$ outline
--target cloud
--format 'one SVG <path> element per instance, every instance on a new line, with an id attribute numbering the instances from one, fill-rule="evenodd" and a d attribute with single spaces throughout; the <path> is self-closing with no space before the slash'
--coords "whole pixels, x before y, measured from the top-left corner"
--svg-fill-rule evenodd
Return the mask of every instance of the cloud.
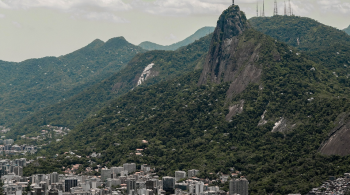
<path id="1" fill-rule="evenodd" d="M 129 23 L 129 21 L 123 18 L 119 17 L 112 13 L 106 12 L 81 12 L 79 13 L 74 13 L 76 14 L 71 17 L 74 18 L 81 18 L 94 21 L 105 21 L 115 23 Z"/>
<path id="2" fill-rule="evenodd" d="M 0 0 L 0 8 L 11 9 L 20 9 L 43 8 L 53 9 L 65 12 L 70 13 L 75 17 L 84 18 L 90 20 L 117 22 L 118 23 L 128 21 L 117 16 L 115 12 L 128 11 L 133 10 L 148 13 L 154 15 L 182 16 L 195 15 L 218 15 L 231 4 L 231 0 Z M 294 13 L 298 15 L 307 15 L 314 10 L 320 10 L 324 13 L 330 12 L 342 14 L 350 14 L 350 4 L 349 0 L 291 0 Z M 235 0 L 235 3 L 241 6 L 242 10 L 246 11 L 251 15 L 255 15 L 255 4 L 259 2 L 260 7 L 263 0 Z M 265 1 L 265 7 L 272 6 L 271 1 Z M 284 2 L 284 0 L 278 0 L 279 8 Z M 284 4 L 281 11 L 282 14 Z"/>
<path id="3" fill-rule="evenodd" d="M 132 3 L 134 8 L 139 9 L 142 11 L 152 14 L 159 15 L 169 15 L 184 16 L 194 14 L 216 14 L 220 13 L 227 8 L 230 3 L 228 1 L 216 0 L 218 1 L 210 0 L 157 0 L 153 2 L 149 3 L 143 2 L 139 0 Z"/>
<path id="4" fill-rule="evenodd" d="M 172 41 L 177 39 L 177 38 L 174 34 L 170 34 L 167 38 L 166 36 L 166 39 L 171 40 L 172 40 Z"/>
<path id="5" fill-rule="evenodd" d="M 349 2 L 345 2 L 340 0 L 320 0 L 316 2 L 319 5 L 322 12 L 325 13 L 329 12 L 334 13 L 342 13 L 340 14 L 350 15 L 350 4 Z"/>
<path id="6" fill-rule="evenodd" d="M 22 28 L 22 25 L 19 23 L 15 21 L 12 22 L 12 23 L 15 27 L 20 28 Z"/>
<path id="7" fill-rule="evenodd" d="M 1 0 L 0 1 L 0 8 L 2 8 L 9 9 L 10 7 Z"/>
<path id="8" fill-rule="evenodd" d="M 119 11 L 126 11 L 132 9 L 131 5 L 125 3 L 121 0 L 0 0 L 0 8 L 11 9 L 23 9 L 42 8 L 58 10 L 64 12 L 71 14 L 73 18 L 81 18 L 89 20 L 98 21 L 106 21 L 116 23 L 124 23 L 128 22 L 127 20 L 119 17 L 114 14 L 114 12 Z"/>
<path id="9" fill-rule="evenodd" d="M 0 14 L 0 19 L 5 18 L 5 15 L 4 14 Z"/>
<path id="10" fill-rule="evenodd" d="M 122 0 L 0 0 L 0 8 L 11 9 L 20 9 L 43 8 L 55 9 L 60 11 L 76 13 L 85 12 L 92 12 L 88 18 L 106 18 L 107 20 L 120 21 L 124 21 L 111 16 L 111 13 L 118 11 L 125 11 L 136 10 L 157 15 L 169 15 L 182 16 L 194 14 L 219 14 L 230 5 L 230 1 L 226 0 L 155 0 L 151 1 L 139 0 L 129 0 L 127 3 Z M 236 0 L 239 1 L 244 2 L 244 0 Z M 254 0 L 245 0 L 249 2 Z M 95 13 L 100 12 L 99 15 Z"/>
<path id="11" fill-rule="evenodd" d="M 99 8 L 107 10 L 119 11 L 122 10 L 128 10 L 132 9 L 130 5 L 125 3 L 121 0 L 0 0 L 0 7 L 10 9 L 23 9 L 38 8 L 38 7 L 55 9 L 67 11 L 85 9 L 90 7 Z"/>

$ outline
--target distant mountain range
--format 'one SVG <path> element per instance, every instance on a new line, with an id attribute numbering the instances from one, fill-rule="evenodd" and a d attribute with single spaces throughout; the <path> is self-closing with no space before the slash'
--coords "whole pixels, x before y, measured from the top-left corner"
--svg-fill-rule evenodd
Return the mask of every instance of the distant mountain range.
<path id="1" fill-rule="evenodd" d="M 135 71 L 128 68 L 119 73 L 136 55 L 147 51 L 126 41 L 124 37 L 117 37 L 109 40 L 105 43 L 100 40 L 96 40 L 85 47 L 70 54 L 58 57 L 48 57 L 37 59 L 31 59 L 18 63 L 6 62 L 0 60 L 0 88 L 1 92 L 0 97 L 0 125 L 11 127 L 13 129 L 8 136 L 13 137 L 13 135 L 28 133 L 32 130 L 45 123 L 73 127 L 92 113 L 96 112 L 104 106 L 111 99 L 117 95 L 124 94 L 133 87 L 133 81 L 125 82 L 126 77 L 131 76 L 131 73 L 125 71 Z M 207 34 L 212 31 L 212 27 L 206 27 L 199 30 L 193 35 L 177 45 L 180 47 L 185 45 L 187 41 L 193 43 Z M 86 93 L 96 92 L 95 96 L 90 93 L 88 98 L 82 94 L 78 97 L 83 98 L 76 101 L 70 99 L 81 92 Z M 40 121 L 34 120 L 30 122 L 27 118 L 33 119 L 32 115 L 37 116 L 41 115 L 35 112 L 39 111 L 46 114 Z M 147 54 L 158 58 L 165 57 L 158 52 L 149 53 Z M 61 116 L 70 116 L 70 120 L 52 120 L 57 116 L 62 119 Z M 106 82 L 109 79 L 113 87 L 112 92 Z M 207 49 L 199 49 L 203 55 Z M 100 83 L 97 90 L 94 87 L 96 83 Z M 50 110 L 56 112 L 48 115 Z M 209 45 L 208 37 L 205 44 Z M 79 109 L 80 115 L 74 114 L 78 111 Z M 59 115 L 64 111 L 66 115 Z M 87 103 L 93 100 L 94 104 Z M 85 111 L 80 113 L 81 109 L 85 109 Z M 190 60 L 196 60 L 197 56 Z M 118 87 L 118 83 L 124 83 Z M 80 106 L 81 102 L 86 106 Z M 106 80 L 103 84 L 99 82 Z M 194 55 L 198 54 L 197 49 Z M 177 64 L 179 62 L 174 62 L 173 65 Z M 165 51 L 163 55 L 168 55 Z M 145 55 L 140 58 L 146 58 Z M 148 64 L 139 64 L 141 66 Z M 168 71 L 174 71 L 172 68 Z M 195 45 L 199 45 L 198 41 Z M 182 49 L 179 53 L 183 53 Z M 119 76 L 115 75 L 117 72 Z"/>
<path id="2" fill-rule="evenodd" d="M 201 38 L 212 33 L 215 29 L 215 27 L 203 27 L 197 31 L 192 35 L 184 40 L 174 44 L 167 46 L 165 46 L 150 42 L 146 41 L 147 42 L 142 42 L 139 46 L 146 50 L 173 50 L 173 51 L 178 49 L 181 47 L 188 45 Z"/>
<path id="3" fill-rule="evenodd" d="M 345 32 L 350 35 L 350 25 L 348 28 L 344 29 Z"/>
<path id="4" fill-rule="evenodd" d="M 27 116 L 41 109 L 56 103 L 64 101 L 81 92 L 86 88 L 95 84 L 111 76 L 127 65 L 128 63 L 136 54 L 146 52 L 142 48 L 129 43 L 122 37 L 110 39 L 106 42 L 97 39 L 87 46 L 72 53 L 59 57 L 47 57 L 39 59 L 32 59 L 17 63 L 0 61 L 0 124 L 6 126 L 11 126 Z"/>
<path id="5" fill-rule="evenodd" d="M 63 101 L 48 106 L 18 122 L 12 129 L 8 136 L 14 138 L 18 135 L 31 134 L 35 135 L 39 132 L 38 129 L 42 124 L 48 124 L 73 128 L 87 118 L 92 117 L 113 100 L 118 97 L 127 93 L 138 86 L 142 87 L 163 81 L 175 78 L 185 73 L 190 72 L 196 69 L 201 69 L 203 65 L 201 63 L 204 59 L 209 47 L 211 38 L 211 34 L 202 38 L 187 46 L 176 51 L 152 51 L 137 54 L 129 63 L 126 67 L 101 81 L 85 89 L 76 95 Z M 154 64 L 148 74 L 143 74 L 146 67 L 151 64 Z M 144 79 L 140 79 L 142 74 Z"/>

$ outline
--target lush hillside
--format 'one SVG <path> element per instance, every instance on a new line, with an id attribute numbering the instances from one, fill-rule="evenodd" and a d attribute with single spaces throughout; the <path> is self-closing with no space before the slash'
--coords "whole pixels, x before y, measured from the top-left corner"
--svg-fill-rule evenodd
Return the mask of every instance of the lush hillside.
<path id="1" fill-rule="evenodd" d="M 350 25 L 348 28 L 344 29 L 345 32 L 350 35 Z"/>
<path id="2" fill-rule="evenodd" d="M 324 66 L 313 61 L 303 52 L 250 28 L 238 6 L 231 6 L 219 19 L 202 71 L 195 71 L 176 78 L 148 86 L 141 86 L 112 101 L 95 116 L 88 119 L 78 126 L 61 142 L 53 143 L 42 150 L 43 154 L 61 153 L 72 150 L 83 156 L 96 152 L 102 152 L 102 159 L 93 159 L 106 166 L 119 165 L 124 162 L 146 163 L 156 167 L 161 175 L 172 175 L 174 170 L 196 168 L 205 173 L 221 171 L 228 174 L 230 166 L 243 171 L 250 182 L 250 194 L 279 194 L 300 193 L 305 194 L 313 187 L 318 186 L 331 175 L 341 175 L 348 171 L 349 157 L 331 156 L 323 156 L 317 152 L 321 145 L 331 131 L 339 122 L 339 116 L 350 111 L 349 88 L 340 83 L 336 76 Z M 142 157 L 134 155 L 137 149 L 144 149 Z M 26 170 L 35 172 L 37 168 L 29 166 Z M 150 144 L 141 144 L 144 139 Z M 50 160 L 54 163 L 59 161 Z"/>
<path id="3" fill-rule="evenodd" d="M 323 24 L 309 18 L 293 16 L 275 16 L 273 17 L 259 17 L 251 18 L 249 21 L 253 28 L 278 40 L 286 43 L 308 53 L 308 54 L 312 60 L 325 66 L 334 72 L 338 76 L 342 78 L 350 77 L 350 37 L 343 31 L 337 29 Z"/>
<path id="4" fill-rule="evenodd" d="M 67 55 L 58 57 L 48 57 L 40 59 L 32 59 L 17 63 L 0 62 L 0 87 L 1 91 L 0 98 L 0 124 L 7 126 L 12 125 L 32 113 L 49 105 L 63 101 L 77 94 L 87 87 L 99 82 L 104 79 L 109 77 L 126 65 L 137 53 L 144 52 L 142 48 L 133 45 L 127 42 L 123 37 L 119 37 L 110 40 L 105 43 L 99 40 L 96 40 L 87 46 L 79 50 Z"/>
<path id="5" fill-rule="evenodd" d="M 11 132 L 7 135 L 14 138 L 18 135 L 37 133 L 41 130 L 40 126 L 48 124 L 72 128 L 76 125 L 80 123 L 88 117 L 94 116 L 100 109 L 109 104 L 109 102 L 115 98 L 128 92 L 137 86 L 139 80 L 147 65 L 154 64 L 147 79 L 142 85 L 149 85 L 164 80 L 174 78 L 180 75 L 202 67 L 201 63 L 204 59 L 204 56 L 207 52 L 210 44 L 211 34 L 183 48 L 176 51 L 150 51 L 146 53 L 136 55 L 134 59 L 123 69 L 109 78 L 102 81 L 92 86 L 75 96 L 67 100 L 47 107 L 31 115 L 16 125 Z"/>
<path id="6" fill-rule="evenodd" d="M 275 16 L 271 17 L 254 17 L 249 20 L 250 24 L 257 30 L 288 44 L 301 50 L 308 51 L 320 50 L 334 44 L 339 43 L 350 43 L 350 38 L 347 34 L 342 31 L 332 27 L 327 26 L 312 19 L 304 17 L 292 16 Z"/>
<path id="7" fill-rule="evenodd" d="M 188 45 L 201 38 L 210 34 L 214 31 L 215 27 L 203 27 L 197 31 L 192 35 L 184 40 L 174 44 L 167 46 L 158 45 L 158 44 L 146 41 L 147 42 L 142 42 L 139 46 L 146 50 L 176 50 L 181 47 Z"/>

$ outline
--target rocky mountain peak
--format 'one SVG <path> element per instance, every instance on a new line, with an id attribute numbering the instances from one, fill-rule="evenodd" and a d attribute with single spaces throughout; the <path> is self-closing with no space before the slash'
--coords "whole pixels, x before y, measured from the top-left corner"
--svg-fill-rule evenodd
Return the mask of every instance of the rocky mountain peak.
<path id="1" fill-rule="evenodd" d="M 200 85 L 205 84 L 208 82 L 218 83 L 225 82 L 232 82 L 231 86 L 228 92 L 228 97 L 231 97 L 233 93 L 239 93 L 243 91 L 250 82 L 257 82 L 260 80 L 262 69 L 257 66 L 256 63 L 259 58 L 259 49 L 261 45 L 258 40 L 245 40 L 244 32 L 248 31 L 251 28 L 244 13 L 240 10 L 239 6 L 231 6 L 223 12 L 218 21 L 212 40 L 209 52 L 205 62 L 203 71 L 198 84 Z"/>

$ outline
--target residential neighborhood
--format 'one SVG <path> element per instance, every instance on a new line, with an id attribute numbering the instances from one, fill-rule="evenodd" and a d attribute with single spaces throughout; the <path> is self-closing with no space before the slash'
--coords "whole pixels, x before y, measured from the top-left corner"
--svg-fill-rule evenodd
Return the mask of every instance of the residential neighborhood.
<path id="1" fill-rule="evenodd" d="M 27 161 L 23 158 L 14 160 L 1 160 L 1 180 L 3 183 L 3 190 L 5 195 L 20 195 L 24 194 L 33 195 L 103 195 L 111 194 L 116 195 L 154 195 L 159 194 L 194 195 L 233 195 L 235 194 L 248 195 L 248 189 L 249 181 L 244 177 L 230 179 L 232 176 L 220 174 L 219 180 L 210 180 L 207 178 L 198 178 L 200 171 L 195 169 L 184 171 L 176 171 L 173 177 L 169 176 L 159 177 L 152 167 L 148 165 L 141 165 L 138 170 L 136 163 L 126 163 L 119 167 L 103 168 L 99 166 L 98 171 L 101 176 L 95 176 L 80 174 L 75 174 L 74 170 L 78 169 L 80 165 L 73 165 L 71 169 L 63 174 L 55 172 L 48 174 L 37 174 L 27 177 L 23 177 L 23 168 L 34 161 Z M 223 191 L 215 182 L 229 182 L 229 192 Z"/>

